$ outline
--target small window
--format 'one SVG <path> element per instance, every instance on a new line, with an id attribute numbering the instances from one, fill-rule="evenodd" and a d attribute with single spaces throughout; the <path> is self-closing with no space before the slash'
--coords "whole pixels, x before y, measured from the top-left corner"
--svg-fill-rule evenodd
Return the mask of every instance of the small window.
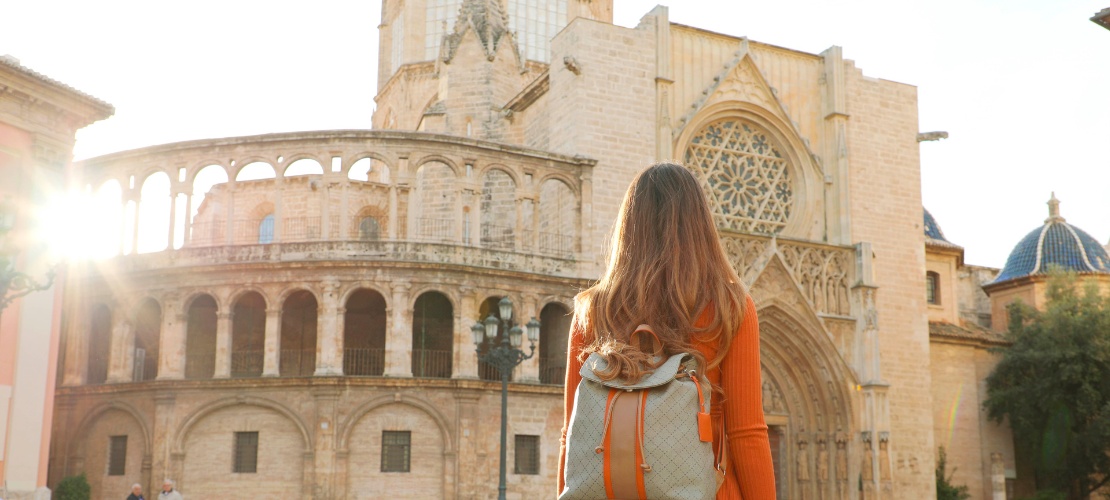
<path id="1" fill-rule="evenodd" d="M 268 244 L 273 242 L 274 236 L 274 217 L 272 213 L 263 218 L 259 226 L 259 231 L 258 244 Z"/>
<path id="2" fill-rule="evenodd" d="M 382 440 L 381 465 L 381 472 L 410 472 L 411 438 L 411 431 L 383 431 Z"/>
<path id="3" fill-rule="evenodd" d="M 939 287 L 940 283 L 939 274 L 935 272 L 929 271 L 926 277 L 926 285 L 927 303 L 936 305 L 940 303 L 940 291 Z"/>
<path id="4" fill-rule="evenodd" d="M 539 474 L 539 436 L 535 435 L 515 435 L 515 446 L 514 450 L 515 460 L 514 474 L 524 474 L 535 475 Z"/>
<path id="5" fill-rule="evenodd" d="M 127 447 L 127 435 L 122 436 L 111 436 L 110 439 L 108 465 L 108 476 L 120 476 L 125 475 Z"/>
<path id="6" fill-rule="evenodd" d="M 257 467 L 258 437 L 258 432 L 235 432 L 235 442 L 233 462 L 233 473 L 257 473 Z"/>

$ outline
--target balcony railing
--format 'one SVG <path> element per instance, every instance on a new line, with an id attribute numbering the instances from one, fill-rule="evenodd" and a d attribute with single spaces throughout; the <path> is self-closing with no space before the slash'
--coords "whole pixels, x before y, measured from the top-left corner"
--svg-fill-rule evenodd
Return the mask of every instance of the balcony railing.
<path id="1" fill-rule="evenodd" d="M 454 241 L 456 221 L 449 219 L 421 218 L 417 220 L 417 226 L 416 230 L 418 239 L 423 241 L 444 242 L 449 242 Z"/>
<path id="2" fill-rule="evenodd" d="M 322 232 L 321 221 L 321 217 L 317 216 L 311 216 L 309 217 L 297 217 L 285 218 L 283 221 L 283 230 L 281 234 L 282 241 L 313 241 L 321 239 Z"/>
<path id="3" fill-rule="evenodd" d="M 566 361 L 565 357 L 554 359 L 540 358 L 540 382 L 544 384 L 554 384 L 561 385 L 565 383 Z"/>
<path id="4" fill-rule="evenodd" d="M 209 353 L 186 354 L 185 379 L 209 379 L 214 376 L 215 368 L 215 352 Z"/>
<path id="5" fill-rule="evenodd" d="M 452 351 L 420 349 L 414 349 L 412 355 L 412 372 L 414 377 L 429 378 L 451 378 L 452 366 Z"/>
<path id="6" fill-rule="evenodd" d="M 264 353 L 260 350 L 249 350 L 245 351 L 233 351 L 231 355 L 231 377 L 257 377 L 262 375 L 264 364 Z"/>
<path id="7" fill-rule="evenodd" d="M 279 372 L 282 377 L 309 376 L 313 375 L 315 371 L 315 350 L 307 349 L 301 350 L 282 350 L 280 359 Z"/>
<path id="8" fill-rule="evenodd" d="M 345 375 L 356 376 L 380 376 L 384 373 L 385 349 L 357 348 L 344 348 L 344 366 L 343 371 Z"/>
<path id="9" fill-rule="evenodd" d="M 514 230 L 512 226 L 491 224 L 482 223 L 481 228 L 481 238 L 480 242 L 482 247 L 503 250 L 511 250 L 515 247 L 514 236 Z"/>

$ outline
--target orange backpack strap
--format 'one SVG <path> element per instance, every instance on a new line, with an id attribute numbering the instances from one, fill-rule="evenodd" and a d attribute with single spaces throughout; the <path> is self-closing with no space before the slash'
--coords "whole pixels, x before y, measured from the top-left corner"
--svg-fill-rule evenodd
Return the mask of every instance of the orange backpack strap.
<path id="1" fill-rule="evenodd" d="M 659 338 L 657 333 L 654 331 L 652 327 L 646 324 L 641 324 L 633 331 L 629 338 L 629 343 L 632 344 L 637 335 L 643 332 L 649 333 L 654 340 L 654 348 L 653 355 L 660 358 L 664 353 L 663 344 Z"/>

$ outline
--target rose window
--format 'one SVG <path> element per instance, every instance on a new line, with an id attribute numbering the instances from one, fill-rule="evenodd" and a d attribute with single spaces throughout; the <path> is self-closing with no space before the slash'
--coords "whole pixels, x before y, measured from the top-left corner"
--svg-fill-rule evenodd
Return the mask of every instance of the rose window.
<path id="1" fill-rule="evenodd" d="M 749 122 L 733 119 L 727 119 L 707 125 L 692 140 L 685 154 L 685 163 L 702 178 L 720 227 L 749 233 L 778 234 L 786 225 L 793 210 L 795 199 L 790 162 L 781 152 L 781 148 L 765 130 Z"/>

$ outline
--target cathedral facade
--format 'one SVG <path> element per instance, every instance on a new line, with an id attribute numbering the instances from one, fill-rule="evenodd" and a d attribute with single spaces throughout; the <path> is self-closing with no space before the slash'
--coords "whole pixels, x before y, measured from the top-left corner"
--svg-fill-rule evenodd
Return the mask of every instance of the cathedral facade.
<path id="1" fill-rule="evenodd" d="M 536 317 L 542 325 L 534 356 L 514 371 L 509 391 L 509 494 L 516 499 L 554 496 L 567 335 L 573 296 L 602 274 L 610 229 L 625 189 L 638 171 L 654 161 L 678 159 L 703 181 L 732 262 L 754 296 L 760 321 L 764 404 L 780 499 L 884 499 L 933 497 L 936 447 L 961 448 L 949 463 L 964 471 L 975 498 L 998 498 L 997 471 L 1017 471 L 1008 431 L 973 411 L 966 421 L 947 423 L 942 402 L 955 384 L 981 384 L 982 373 L 938 371 L 938 349 L 990 365 L 991 336 L 971 342 L 943 325 L 961 325 L 962 309 L 940 307 L 925 295 L 928 272 L 963 270 L 962 250 L 929 235 L 922 213 L 916 88 L 866 75 L 835 46 L 817 55 L 670 22 L 666 7 L 656 7 L 631 29 L 612 24 L 612 0 L 386 0 L 383 5 L 375 129 L 274 134 L 177 143 L 112 154 L 83 162 L 86 183 L 120 200 L 121 256 L 71 273 L 66 285 L 61 364 L 51 456 L 51 481 L 85 471 L 97 498 L 110 498 L 137 481 L 150 488 L 168 476 L 191 498 L 258 496 L 323 499 L 400 498 L 493 498 L 497 482 L 500 398 L 497 371 L 478 361 L 471 327 L 510 297 L 518 325 Z M 988 270 L 944 281 L 943 297 L 972 296 Z M 986 428 L 975 443 L 951 429 Z M 166 207 L 166 220 L 149 221 L 150 207 Z M 152 227 L 164 244 L 143 248 Z"/>

